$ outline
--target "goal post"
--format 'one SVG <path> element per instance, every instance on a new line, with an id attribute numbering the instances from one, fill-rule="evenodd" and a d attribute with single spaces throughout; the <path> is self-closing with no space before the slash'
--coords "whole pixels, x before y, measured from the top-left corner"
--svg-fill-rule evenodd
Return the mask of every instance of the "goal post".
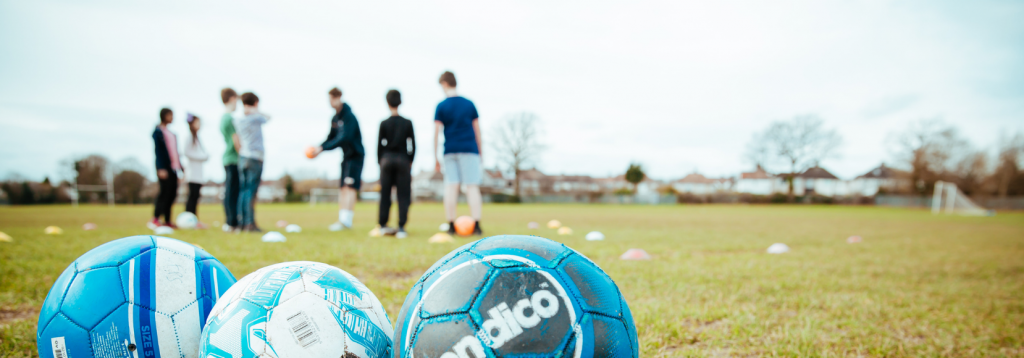
<path id="1" fill-rule="evenodd" d="M 73 191 L 72 202 L 73 207 L 78 207 L 80 196 L 82 192 L 106 192 L 106 195 L 108 206 L 114 206 L 115 196 L 112 180 L 108 180 L 106 185 L 90 185 L 74 183 L 72 187 Z"/>
<path id="2" fill-rule="evenodd" d="M 974 215 L 994 215 L 993 211 L 985 209 L 975 203 L 966 195 L 953 183 L 939 181 L 935 184 L 932 201 L 932 210 L 933 214 L 938 214 L 942 212 L 949 214 Z"/>
<path id="3" fill-rule="evenodd" d="M 335 188 L 310 188 L 309 200 L 310 206 L 315 206 L 319 202 L 337 202 L 337 198 L 339 194 L 339 190 Z M 320 200 L 321 197 L 332 197 L 333 201 L 330 199 L 324 200 Z"/>

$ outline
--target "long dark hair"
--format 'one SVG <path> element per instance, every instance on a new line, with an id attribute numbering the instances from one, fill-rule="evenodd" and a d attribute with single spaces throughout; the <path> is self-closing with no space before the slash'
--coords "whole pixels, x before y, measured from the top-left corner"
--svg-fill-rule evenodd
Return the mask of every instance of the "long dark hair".
<path id="1" fill-rule="evenodd" d="M 193 143 L 198 143 L 197 131 L 198 130 L 193 128 L 193 122 L 200 120 L 200 118 L 190 113 L 188 113 L 186 119 L 186 121 L 188 125 L 193 139 Z"/>

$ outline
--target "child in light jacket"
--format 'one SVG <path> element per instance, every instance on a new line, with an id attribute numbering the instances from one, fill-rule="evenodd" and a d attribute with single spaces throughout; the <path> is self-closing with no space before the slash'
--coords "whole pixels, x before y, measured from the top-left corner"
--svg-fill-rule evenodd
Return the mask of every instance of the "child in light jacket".
<path id="1" fill-rule="evenodd" d="M 198 132 L 201 126 L 201 122 L 200 118 L 192 114 L 188 114 L 186 120 L 189 126 L 191 134 L 185 149 L 184 154 L 188 161 L 188 166 L 185 175 L 188 183 L 189 193 L 186 205 L 186 211 L 198 215 L 197 210 L 197 206 L 200 195 L 200 191 L 204 181 L 202 165 L 209 159 L 209 157 L 198 138 Z M 197 222 L 197 228 L 202 229 L 207 227 L 201 222 Z"/>

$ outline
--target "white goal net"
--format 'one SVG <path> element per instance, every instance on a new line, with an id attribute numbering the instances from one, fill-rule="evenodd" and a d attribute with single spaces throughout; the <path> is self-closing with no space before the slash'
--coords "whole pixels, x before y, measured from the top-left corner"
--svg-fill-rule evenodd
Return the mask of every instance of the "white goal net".
<path id="1" fill-rule="evenodd" d="M 932 202 L 932 210 L 933 214 L 938 214 L 943 211 L 948 214 L 975 215 L 992 215 L 993 212 L 985 209 L 975 203 L 967 196 L 953 183 L 940 181 L 936 182 Z"/>

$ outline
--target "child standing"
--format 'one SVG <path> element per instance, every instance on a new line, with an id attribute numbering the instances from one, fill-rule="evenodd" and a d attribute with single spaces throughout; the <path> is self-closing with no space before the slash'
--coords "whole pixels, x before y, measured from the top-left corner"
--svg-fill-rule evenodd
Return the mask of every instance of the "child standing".
<path id="1" fill-rule="evenodd" d="M 381 174 L 380 178 L 381 190 L 379 213 L 379 224 L 382 228 L 382 233 L 402 239 L 406 237 L 405 227 L 409 207 L 411 200 L 411 166 L 415 153 L 415 139 L 412 122 L 398 114 L 398 108 L 401 103 L 401 96 L 398 90 L 389 90 L 386 99 L 392 116 L 380 123 L 377 145 L 377 151 Z M 387 227 L 390 212 L 392 187 L 397 187 L 398 215 L 398 230 Z"/>
<path id="2" fill-rule="evenodd" d="M 156 166 L 159 185 L 159 193 L 155 202 L 154 217 L 149 224 L 151 227 L 162 226 L 176 227 L 171 218 L 171 212 L 177 193 L 179 173 L 182 169 L 179 160 L 176 135 L 167 128 L 173 121 L 173 111 L 168 108 L 161 108 L 160 113 L 160 123 L 151 134 L 155 144 Z M 158 221 L 160 216 L 165 217 L 163 222 Z"/>
<path id="3" fill-rule="evenodd" d="M 188 167 L 185 174 L 188 183 L 189 193 L 186 205 L 186 211 L 196 215 L 198 218 L 197 207 L 198 201 L 200 197 L 200 191 L 203 184 L 203 164 L 208 160 L 209 156 L 205 151 L 198 138 L 198 131 L 200 128 L 201 122 L 200 118 L 189 113 L 186 118 L 191 134 L 190 138 L 184 152 L 185 156 L 189 159 Z M 196 229 L 204 229 L 207 227 L 201 222 L 197 222 Z"/>
<path id="4" fill-rule="evenodd" d="M 339 231 L 353 226 L 354 208 L 361 185 L 361 175 L 365 151 L 363 146 L 359 124 L 350 106 L 342 101 L 342 91 L 335 87 L 329 91 L 329 103 L 336 112 L 331 121 L 331 128 L 327 138 L 314 152 L 314 157 L 324 151 L 340 147 L 343 152 L 343 160 L 341 164 L 341 180 L 339 184 L 339 211 L 338 222 L 330 225 L 328 230 Z"/>
<path id="5" fill-rule="evenodd" d="M 224 193 L 224 199 L 223 203 L 226 221 L 222 229 L 227 232 L 236 230 L 239 226 L 238 221 L 239 173 L 238 169 L 240 142 L 234 126 L 234 118 L 232 114 L 236 109 L 238 97 L 235 91 L 230 88 L 224 88 L 221 92 L 222 101 L 225 107 L 225 112 L 221 118 L 220 129 L 225 141 L 226 147 L 222 160 L 225 172 Z"/>
<path id="6" fill-rule="evenodd" d="M 473 234 L 483 236 L 480 223 L 482 212 L 482 199 L 480 189 L 482 178 L 481 160 L 482 142 L 478 112 L 472 101 L 458 95 L 456 78 L 452 72 L 446 71 L 440 76 L 439 83 L 447 98 L 437 106 L 435 114 L 435 134 L 434 138 L 435 170 L 441 171 L 441 161 L 435 158 L 440 135 L 444 133 L 444 206 L 446 215 L 449 221 L 449 234 L 455 234 L 454 223 L 461 183 L 466 185 L 466 195 L 472 217 L 475 221 Z"/>
<path id="7" fill-rule="evenodd" d="M 238 120 L 235 125 L 241 146 L 239 152 L 240 157 L 238 166 L 240 177 L 240 186 L 238 204 L 238 213 L 241 217 L 239 224 L 241 231 L 252 232 L 261 232 L 262 230 L 256 225 L 254 217 L 254 207 L 257 200 L 257 193 L 261 180 L 264 156 L 264 145 L 262 131 L 262 125 L 268 122 L 268 118 L 258 111 L 259 98 L 251 92 L 243 93 L 240 98 L 243 104 L 245 116 Z"/>

